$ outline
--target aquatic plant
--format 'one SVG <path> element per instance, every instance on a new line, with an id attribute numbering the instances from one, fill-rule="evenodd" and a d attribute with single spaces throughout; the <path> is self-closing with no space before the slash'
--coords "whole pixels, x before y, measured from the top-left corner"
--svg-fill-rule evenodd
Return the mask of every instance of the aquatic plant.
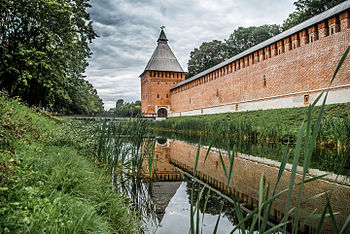
<path id="1" fill-rule="evenodd" d="M 343 118 L 336 118 L 336 117 L 324 119 L 321 123 L 319 136 L 320 140 L 323 144 L 330 145 L 340 150 L 344 148 L 348 148 L 348 144 L 345 144 L 349 142 L 350 142 L 350 116 L 347 116 Z"/>
<path id="2" fill-rule="evenodd" d="M 132 205 L 129 207 L 133 210 L 138 213 L 140 220 L 142 220 L 142 225 L 141 230 L 147 229 L 150 227 L 156 227 L 159 223 L 157 216 L 156 209 L 152 199 L 152 187 L 153 183 L 152 180 L 148 180 L 148 183 L 145 183 L 145 181 L 132 175 L 130 176 L 125 174 L 121 174 L 120 176 L 115 177 L 113 182 L 120 193 L 124 194 L 130 200 Z"/>
<path id="3" fill-rule="evenodd" d="M 98 137 L 98 141 L 96 153 L 96 158 L 102 162 L 111 173 L 119 172 L 128 173 L 140 178 L 143 167 L 144 159 L 146 158 L 150 161 L 154 171 L 153 153 L 154 151 L 154 140 L 147 139 L 147 127 L 150 121 L 140 118 L 135 119 L 116 121 L 109 121 L 105 120 L 99 124 L 96 130 Z"/>
<path id="4" fill-rule="evenodd" d="M 307 107 L 302 107 L 298 108 L 292 108 L 254 111 L 219 114 L 195 116 L 176 117 L 161 121 L 155 121 L 150 124 L 150 128 L 157 132 L 177 132 L 195 135 L 213 135 L 219 130 L 222 137 L 241 139 L 250 141 L 285 142 L 295 143 L 298 131 L 298 127 L 303 120 L 303 114 L 307 111 Z M 321 122 L 321 127 L 317 141 L 317 144 L 321 146 L 344 149 L 349 145 L 350 140 L 348 128 L 350 124 L 350 103 L 338 104 L 326 105 L 324 113 L 324 117 Z M 316 112 L 320 110 L 320 106 L 315 106 L 312 110 L 312 121 L 316 121 Z"/>
<path id="5" fill-rule="evenodd" d="M 142 153 L 142 157 L 147 159 L 147 166 L 148 172 L 147 170 L 148 176 L 148 177 L 152 182 L 153 176 L 155 174 L 157 165 L 157 161 L 154 157 L 155 143 L 154 139 L 144 139 L 144 141 Z"/>
<path id="6" fill-rule="evenodd" d="M 276 194 L 276 189 L 282 176 L 291 151 L 286 148 L 284 152 L 278 175 L 274 186 L 271 193 L 270 188 L 270 183 L 264 186 L 262 173 L 259 185 L 259 194 L 258 207 L 244 217 L 239 200 L 234 192 L 232 196 L 233 203 L 237 219 L 237 224 L 231 232 L 232 234 L 237 230 L 243 233 L 252 233 L 257 230 L 260 233 L 272 233 L 278 231 L 287 232 L 287 224 L 291 224 L 291 233 L 298 233 L 300 228 L 307 222 L 314 219 L 318 220 L 317 227 L 315 233 L 320 233 L 326 216 L 330 218 L 334 233 L 345 233 L 350 224 L 350 214 L 342 227 L 338 227 L 335 218 L 335 214 L 331 207 L 330 200 L 332 196 L 332 190 L 317 194 L 302 201 L 302 194 L 304 185 L 327 176 L 328 174 L 317 176 L 310 179 L 306 179 L 306 175 L 310 165 L 312 153 L 313 153 L 321 126 L 321 122 L 328 94 L 328 91 L 321 93 L 312 104 L 308 106 L 307 112 L 299 128 L 294 153 L 292 168 L 290 173 L 289 186 Z M 279 223 L 274 226 L 270 227 L 268 223 L 271 208 L 274 201 L 283 194 L 287 195 L 285 202 L 285 214 Z M 200 233 L 199 220 L 198 204 L 203 195 L 203 188 L 198 194 L 196 203 L 194 200 L 194 192 L 191 193 L 190 228 L 190 233 Z M 322 212 L 318 214 L 315 210 L 306 216 L 301 217 L 301 205 L 311 202 L 321 196 L 326 196 L 326 204 Z M 225 165 L 221 152 L 219 152 L 220 158 L 227 182 L 228 189 L 231 181 L 235 183 L 233 175 L 234 151 L 227 147 L 227 153 L 229 161 L 229 166 Z M 302 178 L 300 182 L 296 183 L 296 175 L 298 163 L 300 158 L 303 143 L 304 145 L 304 156 Z M 350 50 L 349 46 L 341 59 L 330 82 L 332 83 Z M 315 122 L 312 122 L 312 114 L 315 107 L 319 101 L 323 101 L 319 109 Z M 196 156 L 193 175 L 196 176 L 200 151 L 200 145 L 199 143 Z M 295 206 L 291 208 L 291 202 L 293 190 L 298 192 L 297 202 Z M 219 214 L 216 226 L 213 232 L 216 233 L 220 218 Z M 289 219 L 291 212 L 295 213 L 293 219 Z M 208 156 L 210 150 L 209 146 L 206 157 Z"/>

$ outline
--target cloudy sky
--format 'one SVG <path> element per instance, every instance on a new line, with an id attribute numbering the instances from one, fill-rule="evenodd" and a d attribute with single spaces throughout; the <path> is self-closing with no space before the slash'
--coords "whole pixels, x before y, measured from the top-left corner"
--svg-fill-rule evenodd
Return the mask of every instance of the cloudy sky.
<path id="1" fill-rule="evenodd" d="M 121 98 L 128 102 L 140 100 L 140 81 L 138 77 L 143 71 L 156 46 L 161 26 L 166 26 L 165 31 L 170 47 L 186 72 L 190 51 L 200 46 L 203 41 L 224 40 L 239 26 L 258 26 L 264 24 L 281 24 L 295 8 L 293 4 L 294 0 L 90 0 L 92 7 L 89 9 L 95 30 L 99 37 L 93 41 L 90 47 L 93 53 L 86 71 L 87 79 L 94 85 L 105 104 L 106 109 L 113 107 L 117 99 Z"/>

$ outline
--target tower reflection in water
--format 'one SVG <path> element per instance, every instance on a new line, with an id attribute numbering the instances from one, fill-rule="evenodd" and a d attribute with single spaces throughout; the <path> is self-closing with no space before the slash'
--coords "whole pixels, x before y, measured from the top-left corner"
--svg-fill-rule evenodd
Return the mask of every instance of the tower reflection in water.
<path id="1" fill-rule="evenodd" d="M 172 145 L 174 141 L 163 138 L 157 138 L 156 140 L 154 156 L 155 158 L 154 163 L 156 164 L 155 175 L 152 175 L 153 180 L 150 184 L 150 194 L 153 202 L 154 208 L 158 218 L 158 227 L 148 227 L 151 229 L 150 233 L 154 232 L 161 233 L 187 233 L 190 226 L 190 197 L 193 180 L 182 173 L 171 163 Z M 206 216 L 203 227 L 203 233 L 210 233 L 214 230 L 217 218 L 220 214 L 220 203 L 224 203 L 225 207 L 222 212 L 222 216 L 218 232 L 223 233 L 228 233 L 233 228 L 234 214 L 230 203 L 218 195 L 213 193 L 210 198 L 205 212 Z M 147 178 L 149 174 L 148 170 L 149 166 L 148 161 L 150 160 L 144 159 L 144 176 Z M 203 211 L 203 203 L 201 203 L 199 207 L 201 215 Z M 194 188 L 199 189 L 200 184 L 196 183 Z"/>
<path id="2" fill-rule="evenodd" d="M 152 199 L 155 205 L 155 211 L 160 222 L 162 219 L 169 202 L 174 195 L 178 189 L 184 177 L 170 162 L 171 141 L 165 138 L 156 138 L 155 146 L 153 163 L 155 164 L 154 179 L 150 184 L 150 191 Z M 143 170 L 145 179 L 149 177 L 149 160 L 146 158 L 144 161 Z"/>

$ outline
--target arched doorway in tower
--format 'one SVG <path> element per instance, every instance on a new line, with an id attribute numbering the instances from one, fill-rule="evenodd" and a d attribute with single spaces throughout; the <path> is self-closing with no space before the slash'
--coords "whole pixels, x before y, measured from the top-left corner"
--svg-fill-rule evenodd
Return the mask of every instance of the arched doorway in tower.
<path id="1" fill-rule="evenodd" d="M 157 138 L 156 140 L 159 145 L 164 146 L 165 146 L 167 142 L 167 138 Z"/>
<path id="2" fill-rule="evenodd" d="M 162 117 L 166 118 L 167 116 L 167 110 L 164 108 L 160 108 L 159 110 L 158 108 L 157 115 L 158 117 Z"/>

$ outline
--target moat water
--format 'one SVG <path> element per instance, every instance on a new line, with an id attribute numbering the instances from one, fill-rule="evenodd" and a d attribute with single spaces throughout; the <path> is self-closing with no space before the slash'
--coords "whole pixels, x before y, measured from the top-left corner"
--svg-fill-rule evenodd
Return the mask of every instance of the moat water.
<path id="1" fill-rule="evenodd" d="M 229 191 L 234 191 L 243 205 L 246 213 L 257 207 L 259 196 L 259 181 L 263 173 L 263 183 L 273 185 L 276 180 L 283 151 L 286 145 L 280 144 L 264 144 L 229 141 L 221 139 L 216 142 L 205 160 L 208 149 L 209 139 L 176 135 L 167 135 L 157 138 L 154 156 L 157 162 L 155 177 L 153 181 L 126 178 L 120 183 L 122 190 L 128 194 L 137 208 L 141 213 L 144 220 L 144 233 L 188 233 L 190 226 L 190 198 L 193 187 L 196 194 L 204 186 L 206 187 L 204 193 L 210 188 L 211 194 L 204 212 L 204 198 L 200 205 L 200 223 L 203 233 L 213 233 L 218 217 L 220 217 L 217 233 L 230 233 L 235 226 L 236 219 Z M 326 150 L 317 150 L 314 154 L 310 169 L 308 173 L 309 178 L 330 172 L 330 174 L 322 179 L 304 185 L 303 200 L 325 191 L 333 190 L 331 202 L 333 211 L 337 212 L 336 219 L 338 226 L 342 226 L 350 212 L 350 181 L 348 177 L 350 173 L 349 158 L 349 152 L 337 152 Z M 236 150 L 233 171 L 235 184 L 226 185 L 226 179 L 219 153 L 222 155 L 225 165 L 229 165 L 228 157 L 225 150 L 234 146 Z M 279 222 L 284 215 L 286 196 L 282 196 L 275 201 L 270 213 L 270 224 Z M 325 195 L 320 198 L 302 206 L 301 216 L 306 216 L 316 209 L 317 213 L 321 213 L 326 203 Z M 291 165 L 288 165 L 276 192 L 288 187 Z M 312 233 L 316 230 L 317 225 L 315 220 L 309 222 L 302 228 L 301 232 Z M 197 142 L 201 142 L 200 153 L 196 175 L 192 175 L 198 146 Z M 321 232 L 328 233 L 332 232 L 332 224 L 327 217 Z M 298 168 L 296 182 L 301 181 L 302 168 Z M 297 192 L 292 197 L 292 206 L 297 200 Z"/>

